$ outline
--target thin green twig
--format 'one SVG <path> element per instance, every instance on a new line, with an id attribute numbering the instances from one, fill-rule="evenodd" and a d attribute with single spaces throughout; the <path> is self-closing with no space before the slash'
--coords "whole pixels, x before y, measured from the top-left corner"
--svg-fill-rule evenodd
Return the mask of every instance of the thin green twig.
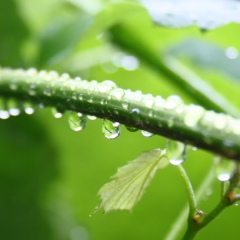
<path id="1" fill-rule="evenodd" d="M 193 217 L 197 210 L 197 204 L 195 194 L 190 180 L 186 172 L 186 171 L 182 165 L 181 164 L 177 166 L 176 166 L 179 172 L 185 186 L 187 193 L 189 205 L 189 216 Z"/>
<path id="2" fill-rule="evenodd" d="M 169 231 L 167 236 L 163 239 L 166 240 L 176 240 L 179 236 L 183 230 L 184 226 L 185 226 L 187 217 L 189 213 L 189 205 L 186 205 L 180 213 L 179 215 L 172 226 L 170 231 Z M 201 201 L 202 200 L 207 188 L 208 189 L 211 186 L 216 179 L 214 168 L 215 167 L 212 167 L 207 174 L 200 186 L 196 192 L 196 201 L 197 201 L 199 205 Z"/>

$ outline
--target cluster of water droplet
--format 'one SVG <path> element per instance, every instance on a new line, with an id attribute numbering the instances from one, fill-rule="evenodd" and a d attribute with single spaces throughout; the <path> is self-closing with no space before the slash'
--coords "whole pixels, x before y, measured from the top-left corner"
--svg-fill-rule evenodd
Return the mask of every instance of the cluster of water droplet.
<path id="1" fill-rule="evenodd" d="M 29 101 L 19 101 L 12 98 L 6 99 L 0 98 L 0 119 L 7 119 L 12 116 L 17 116 L 21 114 L 19 113 L 25 113 L 29 115 L 30 115 L 34 113 L 38 107 L 38 106 L 33 104 Z"/>
<path id="2" fill-rule="evenodd" d="M 84 80 L 78 77 L 72 80 L 67 73 L 60 75 L 54 71 L 48 71 L 42 70 L 38 72 L 36 69 L 32 68 L 25 71 L 20 69 L 14 71 L 6 68 L 1 68 L 0 82 L 4 82 L 8 73 L 11 74 L 11 80 L 6 83 L 12 91 L 20 90 L 30 96 L 42 96 L 46 97 L 57 96 L 64 96 L 70 107 L 72 102 L 84 101 L 90 104 L 98 103 L 101 106 L 112 106 L 99 111 L 107 111 L 112 114 L 118 114 L 119 110 L 129 112 L 133 119 L 141 121 L 144 115 L 144 122 L 150 121 L 155 118 L 160 126 L 164 125 L 171 129 L 175 124 L 179 124 L 193 130 L 201 130 L 205 140 L 210 142 L 209 137 L 214 132 L 218 134 L 234 134 L 240 136 L 240 121 L 226 115 L 216 113 L 212 111 L 207 111 L 200 106 L 194 105 L 185 105 L 179 96 L 173 95 L 164 100 L 160 95 L 154 97 L 150 94 L 144 94 L 140 91 L 123 90 L 122 88 L 117 87 L 115 83 L 109 80 L 106 80 L 100 83 L 94 80 L 90 81 Z M 0 118 L 5 119 L 12 115 L 15 116 L 23 111 L 28 114 L 32 114 L 35 108 L 28 102 L 19 104 L 16 100 L 8 100 L 6 105 L 5 100 L 1 100 L 0 105 Z M 82 130 L 85 127 L 87 118 L 91 119 L 91 116 L 87 117 L 78 113 L 71 112 L 69 115 L 69 123 L 72 123 L 71 128 L 80 129 L 83 124 Z M 60 118 L 63 112 L 55 108 L 51 110 L 55 117 Z M 142 130 L 142 135 L 146 137 L 152 136 L 152 133 Z M 73 121 L 81 121 L 74 127 Z M 131 132 L 137 129 L 128 127 Z M 232 141 L 228 140 L 226 144 L 230 145 Z"/>

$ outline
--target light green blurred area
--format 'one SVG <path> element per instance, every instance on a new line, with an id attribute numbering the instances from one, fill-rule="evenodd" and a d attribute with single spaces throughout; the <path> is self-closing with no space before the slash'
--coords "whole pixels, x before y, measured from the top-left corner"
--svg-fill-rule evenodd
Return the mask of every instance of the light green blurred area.
<path id="1" fill-rule="evenodd" d="M 156 148 L 165 148 L 166 140 L 158 135 L 148 138 L 143 137 L 140 132 L 128 132 L 123 125 L 120 137 L 114 140 L 105 139 L 101 131 L 102 120 L 88 121 L 86 129 L 80 132 L 69 130 L 67 113 L 60 119 L 54 119 L 49 109 L 41 109 L 31 116 L 23 115 L 0 121 L 0 152 L 0 238 L 7 240 L 28 240 L 32 239 L 47 240 L 109 240 L 113 239 L 150 240 L 164 239 L 178 215 L 186 203 L 185 190 L 176 169 L 172 166 L 158 172 L 142 199 L 131 213 L 118 211 L 104 215 L 102 211 L 90 214 L 99 203 L 98 190 L 116 172 L 117 168 L 136 158 L 143 152 Z M 240 26 L 233 24 L 203 34 L 195 27 L 177 30 L 154 26 L 146 12 L 142 8 L 126 11 L 128 4 L 121 10 L 121 5 L 107 9 L 106 1 L 66 1 L 60 0 L 48 1 L 16 0 L 14 1 L 0 1 L 0 64 L 4 66 L 28 68 L 32 67 L 56 70 L 60 72 L 68 72 L 75 76 L 81 76 L 90 80 L 95 79 L 99 81 L 110 79 L 125 89 L 140 90 L 144 93 L 158 94 L 164 97 L 174 94 L 180 95 L 187 103 L 196 102 L 188 94 L 187 90 L 176 86 L 165 77 L 161 76 L 143 63 L 139 63 L 138 67 L 132 71 L 113 65 L 112 58 L 120 53 L 129 58 L 129 54 L 112 44 L 110 34 L 105 28 L 120 21 L 129 27 L 160 54 L 182 41 L 193 38 L 219 46 L 224 49 L 230 46 L 240 50 Z M 218 218 L 199 234 L 195 239 L 237 239 L 240 234 L 239 222 L 240 207 L 235 206 L 228 209 Z M 188 66 L 213 86 L 236 106 L 240 107 L 239 83 L 215 71 L 204 71 L 188 61 L 184 61 Z M 201 151 L 189 150 L 188 159 L 184 164 L 195 189 L 199 187 L 212 164 L 212 154 Z M 220 184 L 216 181 L 212 187 L 208 189 L 201 204 L 202 210 L 208 212 L 216 205 L 220 194 Z"/>

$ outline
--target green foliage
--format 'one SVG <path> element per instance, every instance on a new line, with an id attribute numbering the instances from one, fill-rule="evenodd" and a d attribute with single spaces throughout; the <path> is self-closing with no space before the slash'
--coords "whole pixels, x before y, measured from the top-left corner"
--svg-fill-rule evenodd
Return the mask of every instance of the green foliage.
<path id="1" fill-rule="evenodd" d="M 146 188 L 150 183 L 155 174 L 158 169 L 161 169 L 167 166 L 169 162 L 165 154 L 165 150 L 158 149 L 154 149 L 149 151 L 142 154 L 136 159 L 128 164 L 118 169 L 117 173 L 113 176 L 114 180 L 106 184 L 100 189 L 99 194 L 102 200 L 100 207 L 104 208 L 105 212 L 113 210 L 131 210 L 134 206 L 141 198 Z"/>
<path id="2" fill-rule="evenodd" d="M 153 25 L 146 9 L 136 1 L 132 2 L 118 1 L 119 2 L 94 0 L 89 1 L 77 0 L 66 1 L 62 0 L 46 1 L 17 0 L 13 1 L 1 1 L 0 6 L 1 17 L 0 26 L 1 35 L 0 44 L 0 65 L 14 67 L 32 67 L 50 69 L 93 80 L 113 79 L 121 88 L 136 90 L 166 97 L 173 94 L 179 95 L 187 103 L 200 103 L 208 109 L 216 108 L 216 104 L 201 100 L 190 88 L 152 63 L 173 55 L 172 49 L 187 48 L 187 54 L 173 56 L 187 68 L 224 99 L 227 104 L 224 111 L 238 114 L 240 84 L 232 79 L 232 67 L 231 62 L 239 59 L 237 54 L 240 50 L 238 16 L 238 9 L 232 8 L 226 18 L 219 14 L 233 5 L 237 5 L 238 1 L 222 1 L 214 15 L 210 13 L 205 5 L 206 23 L 199 28 L 222 27 L 203 33 L 194 25 L 192 16 L 187 22 L 188 28 L 180 29 L 171 29 Z M 90 239 L 96 240 L 103 239 L 164 239 L 186 201 L 182 184 L 179 180 L 174 167 L 168 167 L 153 179 L 147 193 L 135 208 L 133 213 L 121 212 L 110 213 L 103 217 L 98 213 L 89 218 L 89 214 L 99 200 L 96 194 L 112 173 L 129 159 L 148 149 L 165 148 L 165 139 L 160 137 L 144 138 L 139 132 L 133 133 L 122 128 L 120 137 L 113 141 L 104 138 L 101 130 L 102 120 L 91 121 L 81 133 L 74 132 L 68 126 L 68 117 L 65 113 L 62 118 L 57 120 L 50 117 L 51 111 L 47 109 L 41 109 L 32 116 L 23 115 L 7 120 L 0 120 L 1 131 L 0 212 L 1 217 L 0 234 L 4 239 L 41 239 L 52 240 L 79 239 L 83 240 Z M 228 209 L 212 223 L 201 231 L 195 239 L 226 239 L 235 240 L 239 233 L 238 220 L 240 208 L 236 206 Z M 213 155 L 201 150 L 196 151 L 189 150 L 187 160 L 184 165 L 195 190 L 202 183 L 207 171 L 211 168 Z M 191 58 L 197 50 L 189 45 L 184 47 L 182 43 L 196 38 L 199 43 L 215 46 L 228 57 L 229 49 L 235 50 L 235 60 L 230 58 L 222 71 L 222 61 L 215 52 L 207 55 L 215 62 L 214 67 L 206 69 Z M 216 179 L 212 185 L 207 188 L 198 204 L 207 213 L 218 203 L 220 183 Z M 120 44 L 120 38 L 115 38 L 121 29 L 129 31 L 124 37 L 133 45 L 127 48 Z M 139 43 L 144 43 L 140 57 L 134 48 Z M 136 66 L 129 70 L 128 66 L 131 59 L 135 59 Z M 198 48 L 199 52 L 207 52 L 206 48 L 199 44 Z M 210 17 L 214 18 L 213 26 L 206 24 Z M 176 18 L 170 15 L 172 21 L 176 24 Z M 180 239 L 185 228 L 178 235 Z M 162 21 L 160 25 L 166 25 L 166 21 Z M 190 81 L 194 82 L 191 74 Z"/>

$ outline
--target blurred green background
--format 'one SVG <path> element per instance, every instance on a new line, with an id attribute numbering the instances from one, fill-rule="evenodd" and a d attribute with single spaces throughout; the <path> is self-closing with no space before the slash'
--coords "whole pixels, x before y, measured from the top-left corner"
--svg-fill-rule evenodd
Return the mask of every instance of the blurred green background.
<path id="1" fill-rule="evenodd" d="M 74 132 L 68 127 L 67 113 L 60 119 L 54 119 L 49 109 L 41 109 L 31 116 L 23 115 L 0 121 L 0 157 L 0 239 L 9 240 L 43 240 L 108 240 L 112 239 L 151 240 L 163 239 L 171 228 L 174 221 L 186 203 L 185 190 L 176 169 L 172 166 L 157 173 L 146 193 L 131 213 L 118 211 L 104 215 L 102 211 L 98 212 L 90 217 L 91 212 L 99 203 L 98 190 L 116 172 L 117 168 L 138 156 L 143 152 L 155 148 L 164 148 L 167 140 L 159 136 L 144 138 L 139 131 L 134 133 L 129 132 L 122 126 L 121 136 L 114 140 L 106 140 L 101 132 L 101 120 L 89 121 L 86 129 L 81 132 Z M 111 34 L 108 30 L 111 25 L 121 23 L 147 44 L 152 50 L 161 54 L 170 54 L 178 58 L 187 66 L 194 71 L 236 106 L 240 107 L 239 86 L 239 64 L 238 51 L 240 51 L 240 26 L 233 23 L 215 30 L 203 33 L 195 26 L 182 29 L 169 29 L 154 25 L 146 11 L 140 7 L 121 1 L 111 5 L 112 1 L 88 0 L 40 0 L 0 0 L 0 65 L 4 66 L 55 70 L 61 73 L 65 72 L 91 80 L 95 79 L 99 81 L 110 79 L 125 89 L 140 90 L 144 93 L 158 94 L 164 97 L 174 94 L 181 96 L 188 103 L 197 103 L 188 93 L 186 89 L 177 86 L 165 76 L 161 75 L 112 42 Z M 223 212 L 221 216 L 199 233 L 196 239 L 223 239 L 236 240 L 240 234 L 239 221 L 240 207 L 234 206 Z M 212 163 L 212 154 L 200 150 L 196 151 L 190 150 L 187 160 L 184 164 L 195 189 L 201 184 Z M 204 211 L 209 212 L 219 200 L 220 184 L 216 180 L 212 187 L 208 189 L 200 205 Z"/>

